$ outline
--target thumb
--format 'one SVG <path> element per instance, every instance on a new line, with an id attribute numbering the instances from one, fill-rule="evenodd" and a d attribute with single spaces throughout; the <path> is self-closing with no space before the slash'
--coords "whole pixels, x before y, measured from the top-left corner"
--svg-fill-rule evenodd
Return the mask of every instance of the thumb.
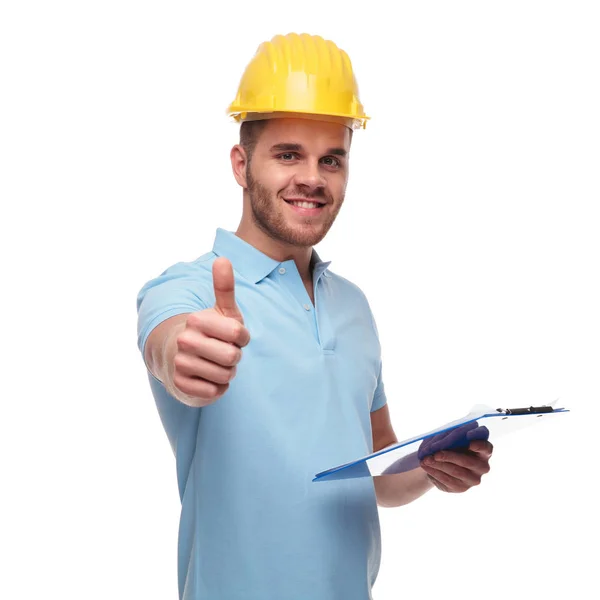
<path id="1" fill-rule="evenodd" d="M 233 318 L 244 324 L 243 318 L 235 300 L 235 282 L 232 264 L 227 258 L 219 257 L 213 262 L 213 282 L 215 298 L 215 309 L 224 316 Z"/>

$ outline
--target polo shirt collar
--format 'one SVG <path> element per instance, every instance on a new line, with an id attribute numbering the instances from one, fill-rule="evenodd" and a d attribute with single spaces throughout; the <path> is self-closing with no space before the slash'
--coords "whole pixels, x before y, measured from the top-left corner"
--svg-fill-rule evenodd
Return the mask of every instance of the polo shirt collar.
<path id="1" fill-rule="evenodd" d="M 213 253 L 219 256 L 224 256 L 230 259 L 235 269 L 246 279 L 256 284 L 266 277 L 276 268 L 283 264 L 266 255 L 239 237 L 233 232 L 221 228 L 217 228 L 213 249 Z M 331 276 L 325 271 L 332 261 L 323 262 L 313 247 L 311 260 L 313 265 L 313 279 L 316 280 L 322 273 L 326 278 Z"/>

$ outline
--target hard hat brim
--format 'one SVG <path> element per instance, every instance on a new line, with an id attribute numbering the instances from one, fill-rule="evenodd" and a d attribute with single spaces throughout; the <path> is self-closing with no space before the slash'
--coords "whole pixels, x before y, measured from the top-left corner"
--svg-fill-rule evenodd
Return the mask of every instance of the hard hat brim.
<path id="1" fill-rule="evenodd" d="M 365 116 L 359 118 L 355 116 L 323 114 L 315 112 L 307 113 L 292 111 L 272 111 L 268 110 L 262 111 L 254 109 L 251 111 L 242 111 L 234 112 L 228 111 L 228 115 L 233 118 L 235 122 L 240 123 L 245 121 L 264 120 L 276 118 L 296 118 L 337 123 L 344 125 L 349 128 L 354 130 L 366 127 L 366 123 L 371 117 Z"/>

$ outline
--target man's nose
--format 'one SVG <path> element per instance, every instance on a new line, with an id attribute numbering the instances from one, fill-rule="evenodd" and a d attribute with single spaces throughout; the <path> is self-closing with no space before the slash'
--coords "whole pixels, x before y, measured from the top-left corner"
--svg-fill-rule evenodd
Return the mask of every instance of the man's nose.
<path id="1" fill-rule="evenodd" d="M 310 191 L 320 188 L 325 187 L 326 181 L 320 168 L 319 161 L 306 161 L 301 165 L 299 166 L 294 178 L 297 185 L 307 187 Z"/>

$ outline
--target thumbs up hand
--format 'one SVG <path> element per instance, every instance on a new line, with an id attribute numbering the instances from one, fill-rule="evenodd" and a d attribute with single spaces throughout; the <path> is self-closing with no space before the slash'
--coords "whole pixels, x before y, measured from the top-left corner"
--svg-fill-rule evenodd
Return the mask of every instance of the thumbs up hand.
<path id="1" fill-rule="evenodd" d="M 192 313 L 188 316 L 185 327 L 176 338 L 177 351 L 174 357 L 173 374 L 173 385 L 181 392 L 196 399 L 195 405 L 204 406 L 213 403 L 227 391 L 230 381 L 235 377 L 237 366 L 242 357 L 242 349 L 250 342 L 250 335 L 244 324 L 244 320 L 235 300 L 235 283 L 232 265 L 228 259 L 221 257 L 213 262 L 213 281 L 215 297 L 215 307 Z"/>

